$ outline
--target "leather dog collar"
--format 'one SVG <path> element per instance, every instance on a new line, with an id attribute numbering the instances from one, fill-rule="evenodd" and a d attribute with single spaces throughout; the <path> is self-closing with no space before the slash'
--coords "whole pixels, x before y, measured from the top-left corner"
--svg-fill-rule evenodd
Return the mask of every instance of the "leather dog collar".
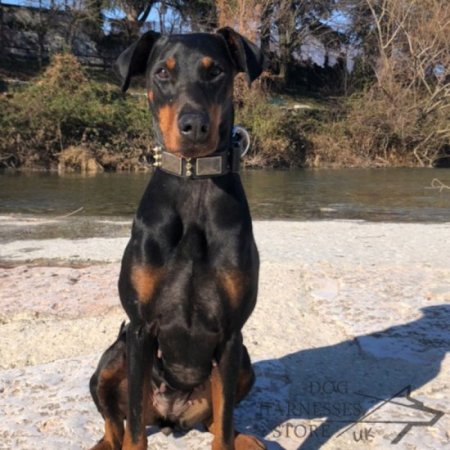
<path id="1" fill-rule="evenodd" d="M 240 165 L 240 153 L 239 149 L 231 149 L 226 151 L 214 153 L 205 157 L 191 158 L 186 158 L 177 156 L 164 150 L 160 146 L 156 146 L 153 150 L 154 162 L 153 166 L 163 171 L 179 177 L 194 179 L 222 176 L 231 173 L 238 173 Z"/>

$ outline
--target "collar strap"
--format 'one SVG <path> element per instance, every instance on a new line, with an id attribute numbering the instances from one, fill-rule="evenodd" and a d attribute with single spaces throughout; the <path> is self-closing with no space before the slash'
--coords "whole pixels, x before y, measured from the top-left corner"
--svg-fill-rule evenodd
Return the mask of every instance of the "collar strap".
<path id="1" fill-rule="evenodd" d="M 238 149 L 230 150 L 214 153 L 205 157 L 191 158 L 186 158 L 177 156 L 164 150 L 159 145 L 153 148 L 154 167 L 158 168 L 165 172 L 184 178 L 197 179 L 221 176 L 231 173 L 238 173 L 240 164 L 240 153 Z"/>

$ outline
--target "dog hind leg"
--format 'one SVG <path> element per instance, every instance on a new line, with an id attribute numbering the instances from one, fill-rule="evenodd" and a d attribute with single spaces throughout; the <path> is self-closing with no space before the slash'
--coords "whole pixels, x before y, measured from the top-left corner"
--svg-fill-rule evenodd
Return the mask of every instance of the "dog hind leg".
<path id="1" fill-rule="evenodd" d="M 91 450 L 121 450 L 124 433 L 124 423 L 126 411 L 127 395 L 126 396 L 127 388 L 124 338 L 117 340 L 102 356 L 97 369 L 91 378 L 90 383 L 90 392 L 98 410 L 104 419 L 105 423 L 105 432 L 103 437 Z"/>

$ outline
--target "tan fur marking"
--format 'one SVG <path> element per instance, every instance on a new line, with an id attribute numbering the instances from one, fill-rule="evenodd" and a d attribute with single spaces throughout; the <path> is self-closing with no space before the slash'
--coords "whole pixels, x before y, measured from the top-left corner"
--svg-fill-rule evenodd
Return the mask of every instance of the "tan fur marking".
<path id="1" fill-rule="evenodd" d="M 123 440 L 122 450 L 146 450 L 147 448 L 147 438 L 145 434 L 141 437 L 139 439 L 137 443 L 134 443 L 130 434 L 128 426 L 127 427 L 125 433 L 124 442 Z"/>
<path id="2" fill-rule="evenodd" d="M 150 102 L 153 102 L 154 100 L 154 92 L 151 90 L 150 89 L 147 93 L 147 97 Z"/>
<path id="3" fill-rule="evenodd" d="M 214 149 L 217 147 L 219 138 L 219 127 L 221 119 L 222 111 L 222 106 L 219 104 L 214 104 L 209 111 L 211 127 L 210 126 L 211 131 L 210 138 L 210 142 L 211 148 L 214 147 Z"/>
<path id="4" fill-rule="evenodd" d="M 198 152 L 196 156 L 199 157 L 204 156 L 210 154 L 216 150 L 219 142 L 219 128 L 221 119 L 222 109 L 221 105 L 215 104 L 210 108 L 208 112 L 210 120 L 210 129 L 209 136 L 207 141 Z"/>
<path id="5" fill-rule="evenodd" d="M 214 62 L 212 58 L 208 57 L 203 57 L 201 61 L 202 66 L 206 69 L 210 68 L 213 64 Z"/>
<path id="6" fill-rule="evenodd" d="M 176 61 L 173 57 L 169 57 L 166 61 L 166 65 L 169 70 L 173 70 L 176 66 Z"/>
<path id="7" fill-rule="evenodd" d="M 120 383 L 126 376 L 124 366 L 121 364 L 115 364 L 110 367 L 105 368 L 100 372 L 97 390 L 98 396 L 100 403 L 104 409 L 106 408 L 105 404 L 107 399 L 115 389 L 117 389 Z M 103 439 L 95 446 L 90 450 L 111 450 L 116 449 L 121 446 L 123 440 L 124 432 L 123 420 L 120 412 L 119 415 L 115 417 L 110 417 L 107 413 L 104 417 L 105 423 L 105 430 Z M 118 399 L 119 409 L 120 411 L 120 399 Z M 123 417 L 125 417 L 125 413 L 123 413 Z"/>
<path id="8" fill-rule="evenodd" d="M 122 444 L 124 434 L 123 423 L 121 428 L 114 424 L 109 418 L 105 418 L 105 433 L 104 440 L 111 444 L 111 448 L 116 448 L 117 444 Z"/>
<path id="9" fill-rule="evenodd" d="M 201 392 L 194 391 L 190 397 L 190 400 L 192 403 L 187 410 L 182 413 L 179 419 L 181 424 L 185 428 L 191 428 L 197 424 L 202 423 L 211 416 L 211 386 L 208 382 Z"/>
<path id="10" fill-rule="evenodd" d="M 255 437 L 254 436 L 238 433 L 237 433 L 235 437 L 234 444 L 234 450 L 265 450 L 266 446 Z"/>
<path id="11" fill-rule="evenodd" d="M 218 367 L 215 367 L 211 374 L 211 388 L 212 410 L 212 422 L 208 430 L 215 436 L 212 444 L 212 450 L 221 450 L 224 441 L 223 430 L 222 428 L 223 424 L 224 402 L 223 384 Z"/>
<path id="12" fill-rule="evenodd" d="M 100 373 L 100 377 L 99 384 L 102 388 L 105 383 L 108 383 L 108 385 L 113 381 L 118 380 L 124 377 L 125 373 L 124 369 L 119 368 L 119 369 L 115 367 L 111 368 L 107 368 L 103 369 Z"/>
<path id="13" fill-rule="evenodd" d="M 180 136 L 178 127 L 177 122 L 177 107 L 174 105 L 165 105 L 160 108 L 158 113 L 159 123 L 160 129 L 163 136 L 165 146 L 167 150 L 175 153 L 180 151 Z"/>
<path id="14" fill-rule="evenodd" d="M 246 286 L 246 281 L 247 277 L 241 272 L 237 270 L 232 270 L 230 271 L 224 271 L 220 272 L 219 277 L 220 282 L 222 287 L 227 294 L 232 308 L 237 308 L 241 302 Z"/>
<path id="15" fill-rule="evenodd" d="M 170 152 L 177 154 L 181 151 L 181 137 L 177 122 L 177 113 L 178 105 L 174 104 L 169 104 L 161 107 L 158 112 L 158 117 L 159 125 L 163 138 L 166 149 Z M 215 151 L 217 148 L 219 140 L 219 129 L 222 111 L 222 106 L 218 104 L 214 104 L 208 111 L 210 122 L 210 131 L 208 139 L 206 143 L 199 147 L 195 157 L 199 157 L 207 155 Z"/>
<path id="16" fill-rule="evenodd" d="M 138 295 L 139 302 L 145 303 L 149 302 L 152 298 L 159 282 L 164 274 L 164 270 L 161 268 L 156 268 L 149 266 L 134 266 L 132 269 L 131 276 L 132 284 Z"/>

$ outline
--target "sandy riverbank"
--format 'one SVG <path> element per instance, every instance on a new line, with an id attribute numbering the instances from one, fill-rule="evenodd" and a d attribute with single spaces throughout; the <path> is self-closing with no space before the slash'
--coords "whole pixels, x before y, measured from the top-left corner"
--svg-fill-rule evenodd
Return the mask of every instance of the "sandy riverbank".
<path id="1" fill-rule="evenodd" d="M 368 448 L 385 449 L 405 427 L 405 422 L 421 422 L 410 429 L 396 447 L 400 449 L 443 449 L 449 441 L 450 420 L 448 413 L 429 426 L 439 411 L 447 413 L 450 399 L 450 331 L 450 224 L 395 224 L 333 221 L 329 222 L 255 222 L 255 232 L 262 259 L 259 303 L 245 329 L 245 340 L 255 364 L 258 380 L 250 397 L 236 411 L 236 425 L 266 438 L 270 449 L 319 448 Z M 113 340 L 124 315 L 119 305 L 116 287 L 120 258 L 127 239 L 119 237 L 75 240 L 22 240 L 3 243 L 0 248 L 0 281 L 0 449 L 60 448 L 69 449 L 89 448 L 101 435 L 102 421 L 89 397 L 88 381 L 100 354 Z M 158 432 L 149 438 L 155 449 L 208 449 L 209 435 L 195 430 L 181 436 L 167 438 Z M 408 386 L 412 386 L 411 399 L 399 398 L 382 403 Z M 352 423 L 371 412 L 362 421 L 343 433 Z"/>

